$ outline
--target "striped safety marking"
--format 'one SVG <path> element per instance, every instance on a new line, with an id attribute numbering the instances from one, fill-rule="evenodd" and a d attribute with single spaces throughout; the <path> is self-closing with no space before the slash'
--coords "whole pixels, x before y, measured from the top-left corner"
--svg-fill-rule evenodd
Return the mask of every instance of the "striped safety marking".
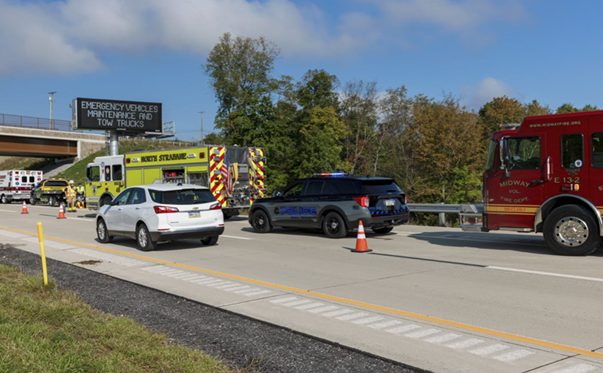
<path id="1" fill-rule="evenodd" d="M 222 206 L 226 206 L 226 200 L 223 195 L 223 191 L 224 187 L 221 169 L 224 164 L 224 160 L 226 148 L 224 147 L 210 147 L 209 155 L 210 157 L 210 187 L 211 191 L 216 198 L 222 205 Z"/>
<path id="2" fill-rule="evenodd" d="M 491 341 L 473 338 L 457 333 L 446 333 L 444 330 L 412 323 L 407 321 L 390 319 L 384 315 L 378 315 L 334 305 L 329 305 L 310 299 L 286 295 L 270 300 L 272 304 L 310 313 L 363 327 L 367 327 L 379 331 L 385 332 L 403 338 L 419 340 L 446 348 L 469 353 L 481 357 L 493 359 L 505 363 L 514 363 L 520 360 L 536 354 L 535 352 L 512 345 Z"/>

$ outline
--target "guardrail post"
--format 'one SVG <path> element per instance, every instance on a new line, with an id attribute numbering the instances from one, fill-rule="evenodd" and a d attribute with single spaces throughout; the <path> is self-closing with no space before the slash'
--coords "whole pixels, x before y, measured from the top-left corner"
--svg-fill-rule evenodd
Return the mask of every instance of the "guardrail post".
<path id="1" fill-rule="evenodd" d="M 444 227 L 446 226 L 446 222 L 445 213 L 441 212 L 443 213 L 439 213 L 439 220 L 438 218 L 439 225 L 440 227 Z"/>

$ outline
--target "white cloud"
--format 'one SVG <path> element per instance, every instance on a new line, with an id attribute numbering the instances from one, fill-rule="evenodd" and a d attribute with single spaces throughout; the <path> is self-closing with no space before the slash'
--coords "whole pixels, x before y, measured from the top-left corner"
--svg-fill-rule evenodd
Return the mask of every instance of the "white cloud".
<path id="1" fill-rule="evenodd" d="M 299 4 L 289 0 L 65 0 L 61 1 L 21 3 L 11 0 L 0 0 L 0 47 L 4 54 L 0 62 L 0 74 L 16 71 L 69 73 L 93 71 L 102 68 L 101 55 L 109 50 L 124 53 L 140 53 L 150 50 L 160 50 L 199 54 L 208 53 L 224 32 L 251 37 L 263 36 L 279 45 L 284 56 L 307 57 L 348 57 L 395 34 L 399 26 L 418 22 L 441 27 L 452 32 L 463 33 L 494 18 L 509 18 L 514 13 L 521 13 L 521 7 L 494 5 L 493 0 L 466 0 L 459 2 L 451 0 L 365 0 L 376 6 L 373 15 L 356 12 L 345 12 L 334 19 L 325 15 L 319 6 Z M 405 45 L 402 34 L 396 44 Z M 516 4 L 511 0 L 506 0 L 504 4 Z"/>
<path id="2" fill-rule="evenodd" d="M 486 77 L 475 86 L 471 86 L 463 87 L 461 90 L 466 97 L 467 104 L 469 108 L 479 109 L 486 103 L 497 97 L 507 96 L 513 98 L 520 98 L 523 96 L 511 86 L 504 82 L 491 77 Z"/>

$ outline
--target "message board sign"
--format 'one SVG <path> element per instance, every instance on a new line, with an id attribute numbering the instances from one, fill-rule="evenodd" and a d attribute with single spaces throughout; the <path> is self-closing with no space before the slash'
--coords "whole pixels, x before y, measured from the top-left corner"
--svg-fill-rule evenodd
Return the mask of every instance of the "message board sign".
<path id="1" fill-rule="evenodd" d="M 155 103 L 82 98 L 76 98 L 72 103 L 72 121 L 74 129 L 115 131 L 119 131 L 141 133 L 162 133 L 162 103 Z"/>

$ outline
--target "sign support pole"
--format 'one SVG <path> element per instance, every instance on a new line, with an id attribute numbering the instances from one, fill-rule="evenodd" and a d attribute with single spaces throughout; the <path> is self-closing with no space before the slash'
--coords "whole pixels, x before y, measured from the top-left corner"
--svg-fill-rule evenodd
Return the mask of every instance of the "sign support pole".
<path id="1" fill-rule="evenodd" d="M 117 132 L 118 131 L 107 131 L 109 132 L 110 140 L 109 138 L 110 154 L 111 156 L 115 156 L 119 155 L 119 136 Z"/>

